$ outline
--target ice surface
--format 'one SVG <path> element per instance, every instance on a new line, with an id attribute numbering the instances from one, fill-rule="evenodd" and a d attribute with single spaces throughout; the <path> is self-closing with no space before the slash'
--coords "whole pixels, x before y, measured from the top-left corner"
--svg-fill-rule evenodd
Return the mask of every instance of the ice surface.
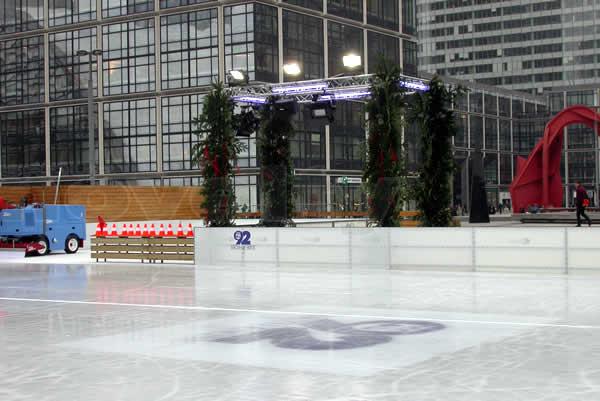
<path id="1" fill-rule="evenodd" d="M 0 263 L 0 400 L 261 400 L 353 400 L 483 401 L 502 400 L 600 400 L 600 276 L 586 275 L 409 272 L 303 268 L 283 271 L 136 265 L 76 265 L 12 264 Z"/>

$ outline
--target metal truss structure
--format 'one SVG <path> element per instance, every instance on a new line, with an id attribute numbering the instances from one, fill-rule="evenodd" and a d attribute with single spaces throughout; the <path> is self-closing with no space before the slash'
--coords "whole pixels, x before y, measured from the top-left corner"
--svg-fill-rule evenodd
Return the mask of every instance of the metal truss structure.
<path id="1" fill-rule="evenodd" d="M 321 101 L 348 100 L 365 101 L 370 95 L 369 88 L 375 74 L 363 74 L 363 75 L 335 77 L 324 79 L 272 84 L 264 84 L 229 87 L 228 91 L 236 103 L 247 104 L 265 104 L 268 97 L 275 96 L 291 100 L 295 100 L 299 103 L 307 103 L 314 102 L 316 98 Z M 408 92 L 423 91 L 428 90 L 427 80 L 403 75 L 397 84 L 406 88 Z"/>

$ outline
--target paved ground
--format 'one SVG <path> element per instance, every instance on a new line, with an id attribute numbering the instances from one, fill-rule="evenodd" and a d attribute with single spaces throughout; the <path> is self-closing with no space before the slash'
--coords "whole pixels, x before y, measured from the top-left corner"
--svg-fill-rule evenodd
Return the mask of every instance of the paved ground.
<path id="1" fill-rule="evenodd" d="M 600 400 L 600 277 L 514 274 L 363 271 L 302 269 L 279 271 L 132 265 L 30 265 L 0 263 L 0 399 L 13 401 L 184 400 L 306 400 L 314 401 L 363 400 L 474 401 L 517 400 Z"/>

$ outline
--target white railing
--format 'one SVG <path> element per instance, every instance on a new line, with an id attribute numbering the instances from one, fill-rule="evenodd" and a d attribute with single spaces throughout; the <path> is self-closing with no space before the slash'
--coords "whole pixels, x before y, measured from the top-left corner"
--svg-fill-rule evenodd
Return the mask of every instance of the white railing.
<path id="1" fill-rule="evenodd" d="M 584 228 L 525 227 L 513 228 L 504 227 L 468 228 L 312 228 L 271 228 L 242 227 L 238 228 L 196 228 L 196 264 L 218 266 L 293 267 L 307 266 L 314 267 L 335 267 L 361 269 L 430 269 L 484 271 L 539 271 L 561 273 L 577 270 L 600 270 L 600 230 Z"/>

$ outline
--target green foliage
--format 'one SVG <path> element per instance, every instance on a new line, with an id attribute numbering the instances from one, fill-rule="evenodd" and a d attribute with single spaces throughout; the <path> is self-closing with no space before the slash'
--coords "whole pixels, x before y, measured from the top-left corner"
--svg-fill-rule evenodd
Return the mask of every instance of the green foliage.
<path id="1" fill-rule="evenodd" d="M 205 219 L 206 224 L 213 227 L 225 227 L 232 226 L 236 211 L 235 204 L 235 197 L 233 183 L 234 169 L 238 153 L 244 150 L 244 145 L 235 135 L 238 118 L 234 114 L 234 104 L 231 98 L 226 92 L 222 83 L 216 83 L 209 94 L 204 97 L 202 114 L 194 119 L 195 129 L 194 133 L 198 136 L 199 142 L 192 148 L 192 159 L 200 167 L 203 178 L 202 188 L 203 200 L 201 206 L 207 213 Z"/>
<path id="2" fill-rule="evenodd" d="M 261 112 L 260 117 L 261 122 L 257 140 L 257 154 L 260 161 L 261 171 L 263 217 L 261 224 L 267 226 L 284 226 L 288 223 L 292 216 L 294 206 L 293 201 L 293 188 L 294 180 L 290 146 L 290 139 L 294 133 L 294 128 L 291 121 L 292 115 L 279 111 L 276 105 L 277 97 L 271 97 Z"/>
<path id="3" fill-rule="evenodd" d="M 406 187 L 402 139 L 403 114 L 406 104 L 405 89 L 397 84 L 401 77 L 400 69 L 388 61 L 382 60 L 378 67 L 370 88 L 371 98 L 367 104 L 368 120 L 368 136 L 366 160 L 363 175 L 364 184 L 367 191 L 370 217 L 378 222 L 378 226 L 387 227 L 399 226 L 398 213 L 406 193 Z"/>
<path id="4" fill-rule="evenodd" d="M 451 181 L 455 167 L 452 151 L 452 138 L 456 133 L 455 115 L 450 106 L 464 90 L 461 88 L 447 87 L 438 76 L 434 76 L 429 85 L 429 90 L 415 95 L 415 103 L 410 118 L 419 125 L 421 136 L 421 145 L 422 165 L 419 172 L 419 179 L 415 189 L 415 195 L 422 225 L 430 227 L 447 227 L 452 224 L 451 209 Z"/>

